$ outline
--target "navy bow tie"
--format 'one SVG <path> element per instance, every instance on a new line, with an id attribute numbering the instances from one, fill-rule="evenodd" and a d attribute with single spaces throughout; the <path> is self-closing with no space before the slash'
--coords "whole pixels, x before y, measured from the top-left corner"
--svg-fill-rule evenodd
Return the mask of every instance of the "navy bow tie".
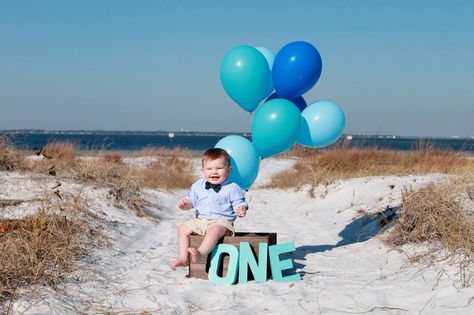
<path id="1" fill-rule="evenodd" d="M 220 191 L 221 187 L 221 185 L 219 184 L 212 184 L 208 182 L 206 182 L 205 185 L 205 189 L 209 189 L 212 188 L 217 194 Z"/>

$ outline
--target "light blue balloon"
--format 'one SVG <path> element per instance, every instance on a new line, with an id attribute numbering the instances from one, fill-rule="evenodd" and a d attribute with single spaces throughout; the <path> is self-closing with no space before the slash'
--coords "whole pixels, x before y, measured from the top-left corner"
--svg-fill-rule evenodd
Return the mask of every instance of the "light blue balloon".
<path id="1" fill-rule="evenodd" d="M 298 143 L 306 147 L 319 148 L 327 146 L 335 142 L 341 135 L 345 125 L 345 116 L 341 108 L 337 105 L 328 101 L 319 101 L 306 107 L 301 114 L 302 114 L 302 121 L 300 131 L 298 137 Z"/>
<path id="2" fill-rule="evenodd" d="M 231 135 L 223 138 L 215 145 L 215 148 L 220 148 L 226 151 L 230 156 L 232 169 L 229 175 L 229 180 L 237 184 L 244 189 L 249 189 L 255 180 L 257 176 L 259 168 L 260 158 L 253 144 L 246 138 L 236 135 Z"/>
<path id="3" fill-rule="evenodd" d="M 266 58 L 256 48 L 249 46 L 239 46 L 234 48 L 223 58 L 220 69 L 220 80 L 227 94 L 241 107 L 246 111 L 251 112 L 256 109 L 260 101 L 264 99 L 268 94 L 268 86 L 271 79 L 271 74 Z"/>
<path id="4" fill-rule="evenodd" d="M 262 47 L 255 47 L 265 58 L 268 64 L 270 71 L 272 70 L 273 64 L 275 58 L 275 54 L 270 50 L 268 48 Z"/>
<path id="5" fill-rule="evenodd" d="M 262 47 L 255 47 L 265 58 L 268 64 L 270 72 L 271 70 L 272 72 L 273 63 L 275 58 L 275 54 L 270 50 L 268 48 Z M 273 82 L 271 78 L 268 82 L 267 92 L 266 96 L 270 95 L 273 92 L 274 88 Z"/>
<path id="6" fill-rule="evenodd" d="M 259 155 L 263 158 L 270 157 L 284 152 L 293 146 L 296 142 L 299 133 L 301 122 L 301 114 L 298 108 L 291 102 L 285 99 L 276 98 L 266 102 L 255 111 L 251 126 L 252 141 Z"/>

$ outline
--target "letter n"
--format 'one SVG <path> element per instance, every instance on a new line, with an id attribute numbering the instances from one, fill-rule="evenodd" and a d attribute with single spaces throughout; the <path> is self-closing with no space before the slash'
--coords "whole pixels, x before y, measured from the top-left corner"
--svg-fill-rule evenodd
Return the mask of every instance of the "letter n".
<path id="1" fill-rule="evenodd" d="M 259 243 L 258 264 L 251 247 L 248 242 L 240 242 L 239 272 L 239 283 L 246 283 L 248 280 L 248 268 L 250 268 L 256 282 L 266 282 L 267 271 L 268 243 Z"/>

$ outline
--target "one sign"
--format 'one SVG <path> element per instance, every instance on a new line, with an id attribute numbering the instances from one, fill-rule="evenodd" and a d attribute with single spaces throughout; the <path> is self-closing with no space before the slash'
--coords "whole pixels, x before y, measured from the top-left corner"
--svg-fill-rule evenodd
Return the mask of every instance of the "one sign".
<path id="1" fill-rule="evenodd" d="M 259 243 L 259 256 L 257 261 L 252 251 L 251 245 L 247 242 L 240 242 L 240 250 L 235 246 L 228 244 L 219 244 L 212 250 L 208 278 L 210 282 L 217 285 L 228 284 L 234 284 L 237 280 L 237 274 L 239 283 L 246 283 L 248 278 L 247 270 L 250 269 L 256 281 L 261 283 L 267 281 L 267 263 L 269 258 L 273 281 L 280 282 L 301 281 L 300 274 L 283 275 L 283 270 L 293 269 L 293 261 L 290 259 L 280 259 L 281 254 L 293 252 L 295 249 L 295 242 L 284 243 L 268 246 L 268 243 Z M 223 255 L 229 255 L 229 262 L 226 275 L 222 277 L 218 275 Z"/>

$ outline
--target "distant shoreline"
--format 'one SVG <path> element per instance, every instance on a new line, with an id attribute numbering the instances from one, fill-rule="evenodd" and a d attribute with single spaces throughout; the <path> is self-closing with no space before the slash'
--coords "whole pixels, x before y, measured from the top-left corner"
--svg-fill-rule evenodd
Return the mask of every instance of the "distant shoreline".
<path id="1" fill-rule="evenodd" d="M 165 131 L 161 130 L 153 131 L 139 131 L 117 130 L 56 130 L 34 129 L 7 129 L 5 130 L 0 130 L 0 135 L 105 135 L 143 135 L 166 136 L 172 134 L 175 136 L 216 136 L 239 135 L 250 137 L 250 132 L 222 132 L 200 131 Z M 340 138 L 349 140 L 356 139 L 409 139 L 432 140 L 438 139 L 447 140 L 470 140 L 474 139 L 474 136 L 404 136 L 388 134 L 384 135 L 347 134 L 343 134 Z"/>
<path id="2" fill-rule="evenodd" d="M 125 131 L 119 130 L 115 131 L 105 130 L 40 130 L 36 129 L 32 130 L 22 129 L 17 130 L 0 130 L 0 134 L 7 135 L 79 135 L 146 135 L 150 135 L 167 136 L 171 133 L 176 135 L 180 135 L 187 136 L 185 135 L 196 136 L 202 135 L 205 136 L 217 136 L 237 134 L 242 135 L 246 135 L 250 133 L 242 132 L 213 132 L 191 131 Z"/>

